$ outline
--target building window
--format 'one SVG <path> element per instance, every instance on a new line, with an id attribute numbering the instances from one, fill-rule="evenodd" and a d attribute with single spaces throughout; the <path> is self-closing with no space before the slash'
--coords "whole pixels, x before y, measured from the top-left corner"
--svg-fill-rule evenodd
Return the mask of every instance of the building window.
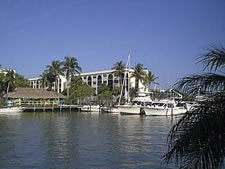
<path id="1" fill-rule="evenodd" d="M 113 75 L 111 74 L 109 74 L 108 79 L 108 86 L 111 90 L 113 87 Z"/>
<path id="2" fill-rule="evenodd" d="M 87 79 L 86 75 L 85 77 L 84 75 L 83 79 Z"/>
<path id="3" fill-rule="evenodd" d="M 88 80 L 88 85 L 90 85 L 91 87 L 92 83 L 92 79 L 89 75 Z"/>
<path id="4" fill-rule="evenodd" d="M 104 74 L 103 77 L 107 77 L 107 74 Z"/>
<path id="5" fill-rule="evenodd" d="M 98 81 L 98 85 L 99 87 L 102 83 L 102 77 L 103 76 L 99 75 L 97 81 Z"/>
<path id="6" fill-rule="evenodd" d="M 118 83 L 118 80 L 114 80 L 114 83 Z"/>

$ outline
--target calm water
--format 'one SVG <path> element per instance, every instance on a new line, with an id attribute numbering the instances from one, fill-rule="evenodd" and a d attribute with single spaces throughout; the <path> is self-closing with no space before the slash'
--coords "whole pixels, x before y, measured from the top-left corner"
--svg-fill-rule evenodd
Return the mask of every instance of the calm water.
<path id="1" fill-rule="evenodd" d="M 62 169 L 85 168 L 151 168 L 156 169 L 165 167 L 161 162 L 161 156 L 166 150 L 166 143 L 167 135 L 172 124 L 171 118 L 161 117 L 120 116 L 118 115 L 104 115 L 85 113 L 75 113 L 25 113 L 20 116 L 8 116 L 0 115 L 0 168 L 7 169 L 35 169 Z"/>

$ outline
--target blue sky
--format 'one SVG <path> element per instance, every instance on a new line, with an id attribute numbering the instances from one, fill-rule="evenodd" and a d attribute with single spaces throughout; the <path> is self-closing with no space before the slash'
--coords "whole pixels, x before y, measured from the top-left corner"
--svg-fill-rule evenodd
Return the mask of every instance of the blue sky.
<path id="1" fill-rule="evenodd" d="M 110 69 L 115 62 L 122 60 L 126 62 L 128 54 L 131 54 L 131 63 L 133 67 L 138 63 L 142 63 L 157 76 L 162 88 L 166 87 L 182 77 L 191 74 L 199 72 L 203 69 L 201 64 L 196 65 L 196 58 L 200 55 L 204 53 L 209 45 L 221 45 L 225 46 L 225 15 L 224 10 L 225 4 L 224 0 L 130 0 L 6 0 L 0 0 L 0 63 L 3 67 L 14 68 L 19 73 L 23 75 L 27 78 L 36 77 L 40 75 L 51 61 L 56 60 L 62 61 L 65 56 L 73 56 L 77 58 L 84 72 Z"/>

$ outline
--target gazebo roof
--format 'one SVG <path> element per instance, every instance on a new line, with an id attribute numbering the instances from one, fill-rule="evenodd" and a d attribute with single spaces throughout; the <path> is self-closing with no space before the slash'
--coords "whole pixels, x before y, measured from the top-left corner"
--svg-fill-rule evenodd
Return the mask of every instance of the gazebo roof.
<path id="1" fill-rule="evenodd" d="M 59 98 L 62 99 L 66 97 L 60 93 L 58 94 L 57 92 L 49 91 L 48 91 L 44 89 L 25 88 L 19 88 L 15 89 L 15 91 L 11 92 L 8 93 L 8 98 L 15 98 L 13 99 L 17 98 L 32 99 L 57 99 Z M 6 97 L 6 95 L 3 96 Z"/>

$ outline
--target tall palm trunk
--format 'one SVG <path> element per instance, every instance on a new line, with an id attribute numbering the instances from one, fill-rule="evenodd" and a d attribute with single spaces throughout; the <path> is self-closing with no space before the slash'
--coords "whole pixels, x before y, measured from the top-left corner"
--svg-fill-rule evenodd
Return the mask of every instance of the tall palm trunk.
<path id="1" fill-rule="evenodd" d="M 135 88 L 138 93 L 139 85 L 139 79 L 136 78 L 135 83 Z"/>
<path id="2" fill-rule="evenodd" d="M 67 98 L 69 98 L 70 94 L 69 92 L 71 80 L 71 78 L 68 78 L 67 81 L 68 82 L 67 87 Z"/>
<path id="3" fill-rule="evenodd" d="M 6 99 L 8 102 L 8 96 L 10 84 L 10 82 L 8 82 L 6 94 Z"/>

